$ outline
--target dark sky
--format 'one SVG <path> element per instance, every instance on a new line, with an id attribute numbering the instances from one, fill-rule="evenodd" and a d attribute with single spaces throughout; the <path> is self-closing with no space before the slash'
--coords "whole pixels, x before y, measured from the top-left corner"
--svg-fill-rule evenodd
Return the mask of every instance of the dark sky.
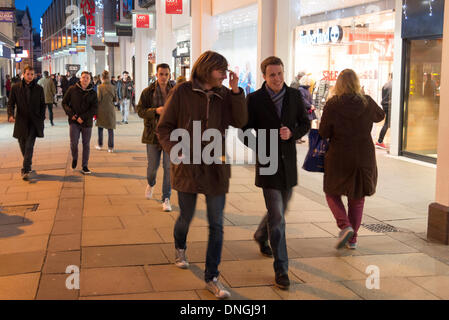
<path id="1" fill-rule="evenodd" d="M 48 8 L 52 1 L 53 0 L 16 0 L 15 3 L 16 8 L 21 10 L 25 10 L 27 5 L 29 8 L 33 24 L 33 26 L 36 30 L 36 32 L 40 32 L 40 19 L 43 14 L 47 8 Z"/>

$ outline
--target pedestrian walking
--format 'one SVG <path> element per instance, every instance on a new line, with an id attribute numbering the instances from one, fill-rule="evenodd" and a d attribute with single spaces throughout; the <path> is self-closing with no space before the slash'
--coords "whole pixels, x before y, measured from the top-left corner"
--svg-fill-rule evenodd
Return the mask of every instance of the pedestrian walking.
<path id="1" fill-rule="evenodd" d="M 376 160 L 375 149 L 371 134 L 373 123 L 381 122 L 385 117 L 385 113 L 370 96 L 362 94 L 359 79 L 353 70 L 347 69 L 340 73 L 334 89 L 334 96 L 326 103 L 320 125 L 319 132 L 322 138 L 329 139 L 329 148 L 325 157 L 324 190 L 329 207 L 333 214 L 341 231 L 339 235 L 336 247 L 340 249 L 346 246 L 351 249 L 356 249 L 358 231 L 362 220 L 365 197 L 375 194 L 378 174 Z M 346 196 L 348 200 L 348 212 L 342 201 L 342 196 Z"/>
<path id="2" fill-rule="evenodd" d="M 68 117 L 68 121 L 70 126 L 70 135 L 72 158 L 72 169 L 75 170 L 78 162 L 78 147 L 80 136 L 81 134 L 83 144 L 82 167 L 82 174 L 92 174 L 88 167 L 88 163 L 90 154 L 90 142 L 92 133 L 93 121 L 93 116 L 97 113 L 98 105 L 98 99 L 91 83 L 91 75 L 85 70 L 81 75 L 80 81 L 75 85 L 70 87 L 65 96 L 62 103 L 64 109 Z"/>
<path id="3" fill-rule="evenodd" d="M 114 131 L 116 128 L 116 118 L 114 102 L 117 100 L 117 96 L 115 87 L 111 84 L 108 71 L 104 71 L 101 77 L 103 83 L 97 88 L 98 104 L 98 108 L 96 124 L 98 128 L 98 144 L 96 147 L 97 150 L 102 150 L 103 146 L 103 133 L 104 129 L 108 129 L 108 152 L 113 154 L 114 150 Z"/>
<path id="4" fill-rule="evenodd" d="M 52 79 L 50 79 L 48 71 L 44 71 L 43 75 L 45 76 L 39 80 L 37 84 L 41 86 L 44 90 L 45 98 L 45 103 L 48 109 L 50 122 L 51 122 L 51 126 L 54 126 L 54 122 L 53 107 L 55 100 L 56 88 Z"/>
<path id="5" fill-rule="evenodd" d="M 128 124 L 129 111 L 133 94 L 133 83 L 129 76 L 129 73 L 126 71 L 123 72 L 123 77 L 120 84 L 120 93 L 121 105 L 122 123 L 127 124 Z"/>
<path id="6" fill-rule="evenodd" d="M 152 200 L 154 188 L 156 184 L 157 171 L 160 165 L 161 155 L 163 158 L 163 168 L 164 172 L 162 193 L 163 211 L 168 212 L 172 211 L 170 200 L 171 196 L 170 169 L 170 157 L 168 153 L 163 151 L 156 134 L 156 128 L 161 116 L 164 111 L 164 106 L 170 91 L 175 85 L 174 81 L 170 81 L 170 66 L 167 64 L 159 64 L 157 67 L 157 81 L 144 90 L 141 95 L 140 100 L 137 106 L 137 112 L 140 118 L 144 119 L 144 130 L 142 138 L 142 143 L 146 144 L 147 150 L 148 165 L 147 170 L 147 178 L 148 184 L 145 191 L 145 197 Z"/>
<path id="7" fill-rule="evenodd" d="M 11 92 L 12 84 L 10 75 L 6 75 L 5 90 L 6 88 L 6 98 L 9 99 L 10 93 Z"/>
<path id="8" fill-rule="evenodd" d="M 18 139 L 21 152 L 23 156 L 23 165 L 21 171 L 22 179 L 28 180 L 32 171 L 32 160 L 36 138 L 44 138 L 44 130 L 45 110 L 46 110 L 44 89 L 34 81 L 34 68 L 27 66 L 24 70 L 24 79 L 12 86 L 7 110 L 9 123 L 15 123 L 14 128 L 13 137 Z"/>
<path id="9" fill-rule="evenodd" d="M 193 137 L 193 128 L 201 126 L 201 135 L 208 129 L 215 129 L 221 132 L 224 146 L 225 130 L 230 126 L 241 128 L 248 122 L 244 90 L 238 87 L 238 76 L 230 71 L 230 81 L 231 90 L 223 86 L 223 81 L 227 78 L 228 62 L 223 56 L 215 52 L 207 51 L 198 58 L 192 70 L 192 80 L 176 86 L 172 91 L 165 105 L 163 113 L 157 128 L 158 139 L 164 150 L 169 154 L 176 143 L 170 140 L 171 133 L 178 128 L 188 132 Z M 179 268 L 188 268 L 189 264 L 186 256 L 186 240 L 190 224 L 194 215 L 198 194 L 205 194 L 209 227 L 209 236 L 205 270 L 205 279 L 207 289 L 220 299 L 228 298 L 230 294 L 222 285 L 218 279 L 223 243 L 223 215 L 226 199 L 226 195 L 229 191 L 229 180 L 231 173 L 230 165 L 222 163 L 206 164 L 203 160 L 194 163 L 192 159 L 200 160 L 203 150 L 198 150 L 194 154 L 190 154 L 189 161 L 174 165 L 174 161 L 179 159 L 171 154 L 172 168 L 172 187 L 178 191 L 180 214 L 174 229 L 176 264 Z M 180 159 L 187 158 L 187 155 L 180 155 Z M 196 144 L 201 141 L 191 142 Z M 200 149 L 205 149 L 203 144 Z"/>
<path id="10" fill-rule="evenodd" d="M 382 91 L 382 99 L 381 104 L 383 109 L 385 113 L 385 122 L 383 126 L 379 135 L 379 138 L 376 144 L 376 147 L 380 149 L 386 150 L 387 148 L 385 144 L 384 143 L 385 136 L 390 126 L 390 113 L 392 97 L 392 85 L 393 75 L 392 72 L 389 76 L 389 79 L 387 83 L 383 86 Z"/>
<path id="11" fill-rule="evenodd" d="M 274 141 L 270 138 L 261 140 L 259 133 L 256 138 L 258 147 L 264 145 L 265 150 L 273 150 L 273 144 L 277 144 L 278 155 L 274 157 L 278 163 L 276 172 L 271 175 L 265 175 L 261 173 L 261 168 L 266 166 L 261 164 L 258 159 L 256 166 L 256 186 L 262 188 L 266 206 L 267 212 L 254 235 L 254 239 L 258 243 L 261 253 L 266 256 L 274 256 L 275 285 L 282 289 L 287 289 L 290 285 L 288 274 L 288 257 L 285 233 L 285 216 L 292 193 L 293 187 L 297 185 L 298 179 L 296 142 L 310 130 L 310 123 L 304 103 L 299 91 L 286 85 L 284 79 L 284 64 L 278 57 L 269 57 L 262 62 L 261 68 L 265 82 L 259 90 L 249 95 L 247 99 L 249 120 L 244 130 L 252 129 L 269 131 L 274 129 L 279 131 L 279 137 Z"/>

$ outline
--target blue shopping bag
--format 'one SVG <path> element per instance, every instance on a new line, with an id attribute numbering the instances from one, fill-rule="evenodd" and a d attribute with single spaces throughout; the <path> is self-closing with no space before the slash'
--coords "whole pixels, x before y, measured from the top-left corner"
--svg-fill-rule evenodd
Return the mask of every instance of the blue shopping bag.
<path id="1" fill-rule="evenodd" d="M 325 155 L 329 147 L 328 139 L 323 139 L 319 134 L 318 129 L 311 129 L 309 133 L 309 150 L 304 162 L 303 169 L 310 172 L 324 172 L 324 165 Z"/>

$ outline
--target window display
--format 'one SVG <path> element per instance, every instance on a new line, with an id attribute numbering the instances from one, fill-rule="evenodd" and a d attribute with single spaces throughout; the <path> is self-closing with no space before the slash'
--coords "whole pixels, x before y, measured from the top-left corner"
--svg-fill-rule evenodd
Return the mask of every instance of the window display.
<path id="1" fill-rule="evenodd" d="M 213 47 L 213 50 L 220 53 L 228 60 L 229 68 L 239 75 L 239 86 L 244 89 L 246 95 L 253 92 L 257 89 L 256 79 L 257 63 L 257 30 L 258 8 L 256 4 L 245 8 L 236 10 L 219 16 L 215 17 L 215 25 L 217 26 L 218 38 Z M 228 85 L 228 80 L 223 84 Z"/>

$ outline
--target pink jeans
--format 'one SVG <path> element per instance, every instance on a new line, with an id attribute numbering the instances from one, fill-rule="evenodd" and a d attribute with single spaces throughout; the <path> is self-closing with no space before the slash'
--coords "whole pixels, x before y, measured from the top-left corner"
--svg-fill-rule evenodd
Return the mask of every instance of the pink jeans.
<path id="1" fill-rule="evenodd" d="M 326 194 L 326 199 L 328 203 L 329 207 L 333 214 L 337 222 L 338 227 L 342 230 L 348 227 L 352 227 L 354 230 L 354 236 L 348 241 L 351 243 L 357 243 L 357 233 L 360 227 L 362 219 L 365 200 L 365 198 L 359 199 L 348 199 L 348 214 L 346 211 L 344 204 L 343 204 L 341 196 L 332 196 Z"/>

